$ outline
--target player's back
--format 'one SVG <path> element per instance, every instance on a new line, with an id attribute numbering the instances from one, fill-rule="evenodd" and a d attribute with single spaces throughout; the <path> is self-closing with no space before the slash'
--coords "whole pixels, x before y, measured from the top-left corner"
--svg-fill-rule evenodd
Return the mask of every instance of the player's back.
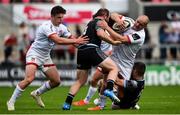
<path id="1" fill-rule="evenodd" d="M 92 20 L 88 23 L 88 24 L 83 34 L 86 36 L 88 36 L 89 40 L 89 43 L 87 44 L 94 44 L 98 46 L 99 48 L 101 44 L 101 42 L 102 40 L 98 37 L 96 31 L 99 29 L 97 25 L 97 22 L 101 20 L 101 19 L 96 18 Z"/>
<path id="2" fill-rule="evenodd" d="M 141 81 L 136 81 L 137 83 L 137 87 L 135 88 L 124 88 L 124 97 L 120 99 L 121 101 L 119 104 L 120 108 L 128 109 L 129 108 L 134 107 L 139 100 L 143 89 L 144 89 L 145 81 L 143 80 L 139 80 Z"/>

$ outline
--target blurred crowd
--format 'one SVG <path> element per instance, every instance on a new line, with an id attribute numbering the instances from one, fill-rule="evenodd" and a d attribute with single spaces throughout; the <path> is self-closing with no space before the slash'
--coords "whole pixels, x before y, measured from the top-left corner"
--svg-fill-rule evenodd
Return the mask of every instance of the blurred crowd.
<path id="1" fill-rule="evenodd" d="M 159 54 L 158 59 L 164 62 L 165 61 L 170 61 L 179 60 L 180 58 L 180 16 L 177 14 L 172 14 L 172 20 L 168 21 L 162 21 L 159 27 L 158 34 L 158 44 L 154 44 L 151 36 L 148 29 L 147 28 L 145 29 L 146 35 L 145 43 L 144 44 L 144 48 L 138 53 L 137 58 L 150 60 L 158 57 L 153 57 L 153 52 L 157 47 L 159 50 Z"/>
<path id="2" fill-rule="evenodd" d="M 27 23 L 22 22 L 18 27 L 18 29 L 17 33 L 12 33 L 4 37 L 4 62 L 8 63 L 14 61 L 13 56 L 14 49 L 15 50 L 17 50 L 18 56 L 16 63 L 25 64 L 25 56 L 26 52 L 35 39 L 35 35 L 37 27 L 38 26 L 34 24 L 30 25 L 25 24 Z M 180 19 L 177 15 L 173 14 L 172 17 L 173 17 L 171 21 L 162 21 L 159 27 L 158 36 L 159 42 L 158 46 L 159 50 L 159 59 L 162 60 L 176 60 L 180 58 L 180 47 L 177 46 L 180 46 Z M 74 46 L 70 45 L 57 45 L 51 53 L 56 64 L 57 63 L 75 63 L 76 61 L 76 49 Z M 151 35 L 147 27 L 145 30 L 146 36 L 144 46 L 139 52 L 137 56 L 138 59 L 143 59 L 150 60 L 154 59 L 153 54 L 154 49 L 156 48 L 157 44 L 153 44 Z M 75 36 L 80 36 L 82 33 L 83 27 L 80 25 L 73 25 L 73 32 Z"/>
<path id="3" fill-rule="evenodd" d="M 172 19 L 168 21 L 162 21 L 159 27 L 158 36 L 157 36 L 159 44 L 154 44 L 153 41 L 152 37 L 149 31 L 148 28 L 145 29 L 146 35 L 145 44 L 143 49 L 139 51 L 139 52 L 137 56 L 138 59 L 143 59 L 150 60 L 157 59 L 155 58 L 162 60 L 179 60 L 180 58 L 180 15 L 178 14 L 172 14 Z M 16 33 L 12 33 L 4 37 L 4 62 L 13 62 L 14 60 L 13 54 L 15 50 L 16 50 L 18 54 L 18 58 L 16 62 L 17 63 L 25 64 L 25 56 L 26 52 L 35 39 L 35 35 L 37 27 L 38 26 L 34 24 L 28 25 L 26 23 L 22 22 L 18 27 L 18 31 Z M 67 63 L 75 63 L 76 57 L 76 49 L 72 46 L 67 46 L 59 45 L 54 48 L 54 49 L 51 55 L 52 55 L 55 62 L 60 63 L 58 62 Z M 58 2 L 68 3 L 89 2 L 98 2 L 101 0 L 0 0 L 0 2 L 6 3 L 19 2 L 25 3 L 30 2 L 51 2 L 53 3 Z M 81 30 L 83 30 L 83 27 L 79 25 L 74 25 L 74 29 L 73 30 L 76 36 L 82 35 L 81 34 Z M 180 1 L 178 0 L 143 0 L 141 1 L 150 2 L 169 2 Z M 158 48 L 159 54 L 157 57 L 153 55 L 156 47 L 157 49 Z"/>
<path id="4" fill-rule="evenodd" d="M 169 22 L 162 21 L 159 29 L 159 43 L 164 46 L 172 46 L 169 48 L 169 52 L 168 54 L 167 51 L 166 47 L 161 47 L 160 52 L 160 58 L 162 59 L 166 59 L 168 57 L 171 59 L 177 59 L 178 57 L 179 51 L 180 49 L 176 46 L 179 46 L 180 44 L 180 18 L 177 14 L 173 14 L 172 16 L 172 20 L 173 21 Z M 168 55 L 169 54 L 169 57 Z"/>
<path id="5" fill-rule="evenodd" d="M 146 34 L 146 36 L 143 50 L 140 50 L 137 56 L 138 59 L 143 59 L 150 60 L 154 59 L 153 54 L 154 49 L 158 47 L 159 51 L 159 55 L 158 59 L 163 60 L 175 60 L 180 59 L 180 18 L 177 14 L 173 14 L 172 16 L 172 20 L 170 21 L 162 21 L 159 27 L 158 36 L 159 41 L 158 39 L 159 44 L 153 44 L 151 35 L 147 27 L 145 30 Z M 25 64 L 25 56 L 26 52 L 35 39 L 35 35 L 37 27 L 38 26 L 34 24 L 30 25 L 25 24 L 27 23 L 22 22 L 18 27 L 18 29 L 17 33 L 12 33 L 9 35 L 5 36 L 4 41 L 4 62 L 13 62 L 11 61 L 15 59 L 11 59 L 13 54 L 14 50 L 17 50 L 18 56 L 16 63 L 18 62 L 22 64 Z M 76 49 L 74 46 L 70 45 L 57 45 L 51 54 L 52 55 L 55 62 L 56 63 L 75 63 L 76 57 Z M 82 33 L 83 27 L 80 25 L 73 25 L 73 32 L 75 36 L 80 36 Z"/>
<path id="6" fill-rule="evenodd" d="M 20 64 L 24 65 L 25 63 L 25 57 L 26 53 L 30 46 L 33 42 L 34 41 L 37 27 L 37 25 L 33 24 L 32 25 L 28 25 L 24 22 L 22 22 L 18 27 L 17 33 L 11 33 L 8 35 L 4 37 L 4 42 L 3 40 L 4 48 L 4 60 L 2 63 L 6 64 L 4 65 L 11 64 Z M 51 55 L 56 63 L 61 63 L 59 62 L 66 63 L 75 63 L 76 49 L 74 46 L 70 45 L 57 45 L 56 47 L 55 45 L 53 52 L 52 50 Z M 74 26 L 75 36 L 80 36 L 81 34 L 81 28 L 78 24 Z"/>

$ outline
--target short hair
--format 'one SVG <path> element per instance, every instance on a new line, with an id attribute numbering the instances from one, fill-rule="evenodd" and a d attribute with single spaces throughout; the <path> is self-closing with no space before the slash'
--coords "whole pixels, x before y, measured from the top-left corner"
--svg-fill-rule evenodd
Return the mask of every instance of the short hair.
<path id="1" fill-rule="evenodd" d="M 140 76 L 144 76 L 144 74 L 146 70 L 146 65 L 142 62 L 135 62 L 133 68 L 133 70 L 135 70 L 137 75 Z"/>
<path id="2" fill-rule="evenodd" d="M 100 8 L 93 16 L 93 18 L 97 17 L 98 16 L 105 16 L 103 15 L 109 16 L 110 14 L 108 9 L 104 8 Z"/>
<path id="3" fill-rule="evenodd" d="M 66 11 L 63 7 L 59 6 L 54 6 L 51 10 L 51 16 L 54 16 L 61 13 L 64 14 L 66 14 Z"/>

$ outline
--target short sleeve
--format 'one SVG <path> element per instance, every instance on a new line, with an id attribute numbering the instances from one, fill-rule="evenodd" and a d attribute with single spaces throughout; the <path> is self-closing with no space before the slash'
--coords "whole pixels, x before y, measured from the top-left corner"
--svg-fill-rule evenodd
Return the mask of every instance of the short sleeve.
<path id="1" fill-rule="evenodd" d="M 71 34 L 67 27 L 63 25 L 62 26 L 63 32 L 62 36 L 65 37 L 70 37 L 71 35 Z"/>
<path id="2" fill-rule="evenodd" d="M 100 26 L 99 27 L 97 23 L 102 20 L 98 20 L 96 23 L 95 27 L 96 31 L 102 29 Z"/>
<path id="3" fill-rule="evenodd" d="M 129 40 L 129 43 L 133 44 L 134 43 L 139 43 L 143 42 L 145 38 L 145 34 L 143 34 L 136 32 L 138 33 L 135 33 L 128 35 L 127 36 Z"/>
<path id="4" fill-rule="evenodd" d="M 46 25 L 43 25 L 43 28 L 42 26 L 44 34 L 48 37 L 54 34 L 56 34 L 56 31 L 53 25 L 48 24 L 44 24 Z"/>

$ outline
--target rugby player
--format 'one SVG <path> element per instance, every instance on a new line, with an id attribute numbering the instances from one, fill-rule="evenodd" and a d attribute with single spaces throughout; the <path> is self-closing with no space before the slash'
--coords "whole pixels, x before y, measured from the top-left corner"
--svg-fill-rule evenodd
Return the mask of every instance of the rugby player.
<path id="1" fill-rule="evenodd" d="M 31 92 L 31 95 L 35 100 L 40 107 L 44 107 L 45 106 L 42 100 L 41 99 L 40 95 L 60 85 L 60 77 L 58 73 L 58 71 L 50 56 L 50 52 L 55 44 L 62 44 L 64 45 L 75 44 L 75 45 L 87 43 L 88 41 L 87 37 L 85 36 L 83 37 L 81 36 L 77 39 L 71 35 L 66 26 L 62 24 L 63 19 L 66 12 L 66 11 L 63 7 L 59 6 L 56 6 L 51 9 L 51 20 L 45 22 L 41 25 L 39 27 L 36 33 L 36 38 L 35 40 L 29 49 L 26 55 L 26 60 L 25 77 L 23 80 L 18 83 L 11 97 L 7 102 L 7 107 L 9 111 L 11 111 L 15 110 L 15 106 L 14 106 L 17 99 L 22 93 L 25 89 L 25 88 L 31 84 L 35 77 L 35 72 L 39 69 L 44 73 L 49 80 L 46 82 L 39 88 Z M 67 38 L 71 38 L 72 39 L 67 39 Z"/>

